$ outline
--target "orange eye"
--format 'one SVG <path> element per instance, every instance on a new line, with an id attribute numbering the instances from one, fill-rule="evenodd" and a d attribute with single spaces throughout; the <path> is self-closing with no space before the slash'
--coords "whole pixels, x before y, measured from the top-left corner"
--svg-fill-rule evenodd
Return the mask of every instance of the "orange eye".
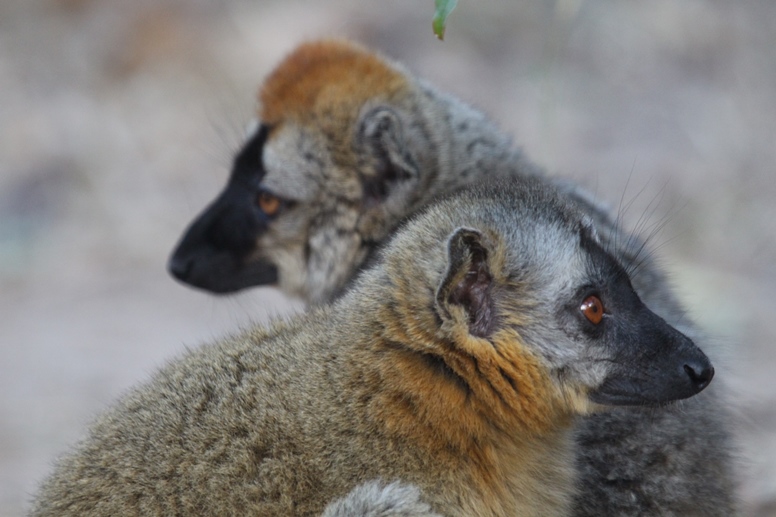
<path id="1" fill-rule="evenodd" d="M 261 210 L 267 215 L 272 216 L 276 215 L 280 208 L 281 204 L 281 200 L 277 197 L 267 192 L 260 192 L 257 198 L 257 202 Z"/>
<path id="2" fill-rule="evenodd" d="M 590 295 L 581 303 L 580 309 L 584 316 L 593 324 L 598 325 L 603 320 L 604 308 L 600 298 L 594 295 Z"/>

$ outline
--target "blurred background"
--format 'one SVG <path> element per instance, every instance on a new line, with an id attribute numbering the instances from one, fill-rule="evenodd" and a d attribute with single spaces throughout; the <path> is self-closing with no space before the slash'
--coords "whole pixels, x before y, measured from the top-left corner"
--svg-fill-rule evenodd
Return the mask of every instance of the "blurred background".
<path id="1" fill-rule="evenodd" d="M 420 75 L 487 112 L 547 171 L 584 183 L 623 214 L 627 225 L 647 233 L 690 313 L 726 353 L 717 378 L 732 387 L 746 516 L 776 516 L 776 188 L 776 2 L 769 0 L 631 0 L 462 0 L 450 19 L 445 43 L 435 40 L 430 29 L 433 1 L 295 0 L 1 0 L 0 13 L 0 515 L 20 515 L 57 454 L 76 441 L 96 412 L 180 351 L 248 323 L 289 314 L 303 305 L 267 288 L 218 299 L 177 284 L 164 272 L 167 256 L 185 226 L 225 183 L 232 154 L 254 113 L 256 86 L 277 62 L 300 41 L 320 36 L 349 36 L 402 61 Z"/>

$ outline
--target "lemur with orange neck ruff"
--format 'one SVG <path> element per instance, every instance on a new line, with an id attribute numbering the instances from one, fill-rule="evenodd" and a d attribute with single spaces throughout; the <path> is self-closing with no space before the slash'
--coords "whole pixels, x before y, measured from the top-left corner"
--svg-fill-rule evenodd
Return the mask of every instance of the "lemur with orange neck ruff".
<path id="1" fill-rule="evenodd" d="M 370 480 L 400 481 L 415 487 L 432 512 L 448 516 L 564 516 L 570 513 L 576 486 L 572 428 L 576 415 L 623 405 L 655 406 L 696 395 L 710 383 L 715 370 L 696 344 L 647 308 L 638 297 L 622 264 L 604 248 L 588 215 L 544 182 L 526 178 L 463 192 L 426 208 L 394 236 L 375 262 L 337 302 L 268 329 L 256 328 L 184 354 L 99 417 L 86 440 L 61 462 L 36 499 L 33 516 L 198 515 L 317 515 Z"/>
<path id="2" fill-rule="evenodd" d="M 374 252 L 404 220 L 436 197 L 491 177 L 533 176 L 549 184 L 558 182 L 543 175 L 486 116 L 410 74 L 400 65 L 354 44 L 340 41 L 322 41 L 302 45 L 279 64 L 261 87 L 258 122 L 236 157 L 227 187 L 186 231 L 169 262 L 170 272 L 184 283 L 214 292 L 229 292 L 256 285 L 274 285 L 313 304 L 338 296 L 374 256 Z M 737 513 L 729 416 L 716 382 L 714 387 L 680 406 L 647 411 L 617 410 L 584 418 L 575 429 L 580 488 L 573 507 L 575 516 L 630 515 L 682 515 L 727 516 Z M 564 183 L 564 193 L 590 217 L 605 248 L 632 273 L 633 287 L 652 310 L 697 340 L 704 338 L 687 317 L 642 240 L 622 230 L 582 189 Z"/>

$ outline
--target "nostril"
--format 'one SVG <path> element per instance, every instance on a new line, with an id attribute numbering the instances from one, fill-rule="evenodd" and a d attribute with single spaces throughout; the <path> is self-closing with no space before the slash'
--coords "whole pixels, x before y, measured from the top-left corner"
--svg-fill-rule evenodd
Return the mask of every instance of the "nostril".
<path id="1" fill-rule="evenodd" d="M 708 363 L 702 364 L 691 363 L 687 364 L 684 364 L 684 369 L 688 376 L 699 391 L 705 388 L 711 381 L 714 375 L 714 369 L 712 365 Z"/>
<path id="2" fill-rule="evenodd" d="M 192 266 L 193 261 L 189 259 L 183 259 L 173 256 L 168 263 L 168 270 L 171 275 L 180 280 L 185 281 L 189 276 Z"/>

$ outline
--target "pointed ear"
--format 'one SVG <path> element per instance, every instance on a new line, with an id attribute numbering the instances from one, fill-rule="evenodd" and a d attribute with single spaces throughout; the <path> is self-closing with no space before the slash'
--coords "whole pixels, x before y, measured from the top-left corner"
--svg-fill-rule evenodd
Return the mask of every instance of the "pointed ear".
<path id="1" fill-rule="evenodd" d="M 453 319 L 452 306 L 461 306 L 467 314 L 470 334 L 479 337 L 487 337 L 492 331 L 495 319 L 491 294 L 492 276 L 488 263 L 489 248 L 485 238 L 479 231 L 467 228 L 458 228 L 450 237 L 448 243 L 448 262 L 447 271 L 436 293 L 436 305 L 443 318 Z"/>
<path id="2" fill-rule="evenodd" d="M 358 141 L 366 159 L 365 172 L 371 169 L 372 174 L 365 174 L 363 179 L 365 198 L 368 204 L 376 204 L 384 202 L 401 184 L 413 184 L 419 178 L 419 170 L 407 147 L 400 118 L 394 110 L 386 106 L 380 106 L 363 113 L 358 126 Z"/>

